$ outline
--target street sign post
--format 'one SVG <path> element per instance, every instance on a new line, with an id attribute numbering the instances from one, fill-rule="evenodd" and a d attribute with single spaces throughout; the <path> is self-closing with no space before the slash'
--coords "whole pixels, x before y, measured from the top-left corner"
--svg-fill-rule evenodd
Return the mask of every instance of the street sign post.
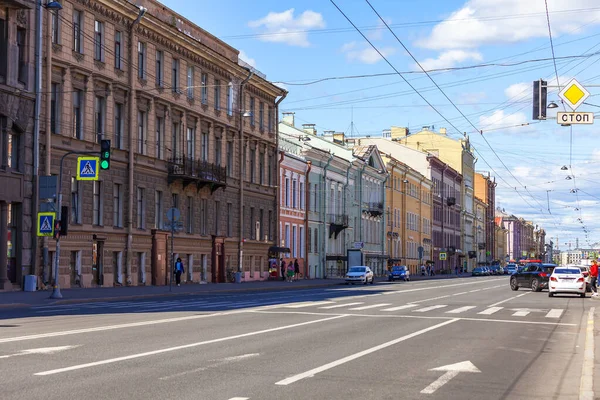
<path id="1" fill-rule="evenodd" d="M 582 124 L 594 124 L 594 112 L 557 112 L 557 123 L 561 125 Z"/>
<path id="2" fill-rule="evenodd" d="M 77 168 L 77 180 L 89 181 L 98 180 L 99 162 L 99 157 L 78 157 Z"/>
<path id="3" fill-rule="evenodd" d="M 37 236 L 47 236 L 52 237 L 54 234 L 54 223 L 56 219 L 56 213 L 52 212 L 39 212 L 37 219 Z"/>
<path id="4" fill-rule="evenodd" d="M 180 209 L 174 207 L 167 210 L 166 214 L 168 222 L 166 225 L 171 231 L 171 270 L 169 274 L 169 290 L 172 291 L 172 281 L 174 270 L 175 261 L 174 244 L 174 236 L 175 232 L 182 229 L 183 225 L 182 221 L 179 221 L 181 217 Z"/>

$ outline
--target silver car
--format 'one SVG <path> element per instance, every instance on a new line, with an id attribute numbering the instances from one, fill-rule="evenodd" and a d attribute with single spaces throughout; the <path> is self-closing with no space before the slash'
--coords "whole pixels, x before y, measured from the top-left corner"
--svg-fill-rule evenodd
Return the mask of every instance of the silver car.
<path id="1" fill-rule="evenodd" d="M 345 278 L 346 284 L 353 283 L 351 284 L 357 283 L 361 283 L 365 284 L 369 283 L 374 284 L 374 275 L 372 270 L 367 266 L 353 266 L 355 267 L 350 267 L 347 273 Z"/>

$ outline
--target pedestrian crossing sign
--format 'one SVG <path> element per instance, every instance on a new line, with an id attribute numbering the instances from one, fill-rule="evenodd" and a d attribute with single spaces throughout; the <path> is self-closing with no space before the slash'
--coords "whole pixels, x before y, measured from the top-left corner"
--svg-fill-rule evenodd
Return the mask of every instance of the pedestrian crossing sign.
<path id="1" fill-rule="evenodd" d="M 37 227 L 37 236 L 48 236 L 52 237 L 54 234 L 54 225 L 56 217 L 56 213 L 52 212 L 38 212 Z"/>
<path id="2" fill-rule="evenodd" d="M 77 180 L 87 180 L 89 181 L 94 180 L 98 180 L 99 162 L 99 157 L 78 157 L 77 170 Z"/>
<path id="3" fill-rule="evenodd" d="M 439 258 L 441 261 L 445 261 L 447 258 L 447 253 L 443 252 L 440 252 L 439 254 Z"/>

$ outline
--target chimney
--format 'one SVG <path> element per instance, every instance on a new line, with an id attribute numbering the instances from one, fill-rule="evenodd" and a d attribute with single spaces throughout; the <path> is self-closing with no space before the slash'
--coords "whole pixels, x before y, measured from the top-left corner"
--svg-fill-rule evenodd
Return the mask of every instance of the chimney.
<path id="1" fill-rule="evenodd" d="M 341 132 L 338 132 L 333 134 L 333 142 L 339 144 L 345 144 L 345 134 Z"/>
<path id="2" fill-rule="evenodd" d="M 440 132 L 439 133 L 443 135 L 447 135 L 447 129 L 445 128 L 440 128 Z"/>
<path id="3" fill-rule="evenodd" d="M 295 125 L 295 113 L 293 112 L 283 112 L 283 117 L 282 122 L 292 127 L 296 126 Z"/>
<path id="4" fill-rule="evenodd" d="M 315 124 L 303 124 L 302 127 L 303 131 L 308 134 L 310 134 L 316 136 L 317 132 L 316 127 L 315 129 Z"/>
<path id="5" fill-rule="evenodd" d="M 392 126 L 391 129 L 391 138 L 393 141 L 397 141 L 409 135 L 409 129 L 405 127 L 398 127 Z"/>

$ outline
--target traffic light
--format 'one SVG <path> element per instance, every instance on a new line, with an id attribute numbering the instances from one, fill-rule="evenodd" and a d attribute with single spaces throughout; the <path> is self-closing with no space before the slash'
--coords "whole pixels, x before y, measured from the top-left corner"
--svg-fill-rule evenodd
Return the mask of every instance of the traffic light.
<path id="1" fill-rule="evenodd" d="M 100 144 L 101 146 L 100 168 L 102 170 L 108 170 L 110 167 L 110 159 L 111 145 L 111 141 L 109 140 L 101 140 Z"/>
<path id="2" fill-rule="evenodd" d="M 546 120 L 547 98 L 547 82 L 541 79 L 533 82 L 533 120 Z"/>
<path id="3" fill-rule="evenodd" d="M 59 221 L 60 225 L 60 235 L 63 236 L 67 236 L 68 232 L 69 218 L 69 207 L 67 206 L 61 206 L 61 220 Z"/>

